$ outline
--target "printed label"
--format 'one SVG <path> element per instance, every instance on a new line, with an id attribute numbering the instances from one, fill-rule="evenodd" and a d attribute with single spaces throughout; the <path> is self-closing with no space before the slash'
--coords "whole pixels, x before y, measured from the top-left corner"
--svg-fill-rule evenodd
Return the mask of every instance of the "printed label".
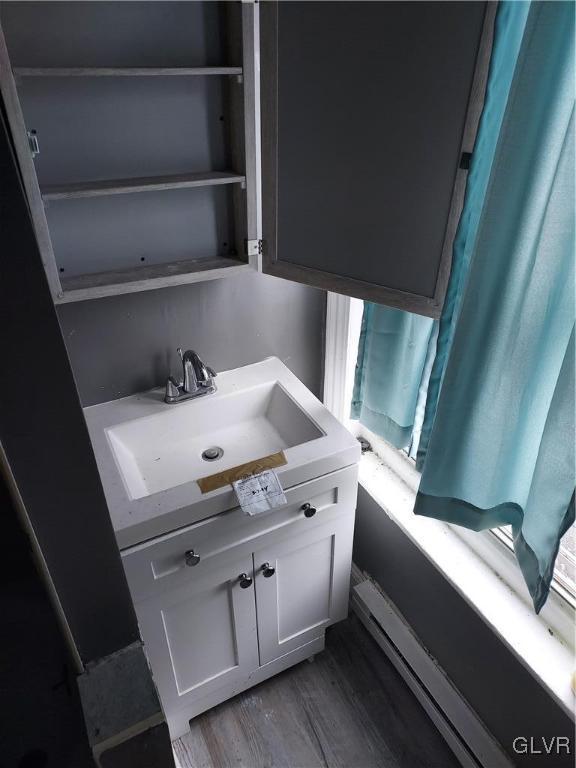
<path id="1" fill-rule="evenodd" d="M 286 498 L 276 472 L 272 470 L 265 471 L 233 482 L 233 487 L 239 502 L 244 512 L 250 515 L 256 515 L 286 504 Z"/>

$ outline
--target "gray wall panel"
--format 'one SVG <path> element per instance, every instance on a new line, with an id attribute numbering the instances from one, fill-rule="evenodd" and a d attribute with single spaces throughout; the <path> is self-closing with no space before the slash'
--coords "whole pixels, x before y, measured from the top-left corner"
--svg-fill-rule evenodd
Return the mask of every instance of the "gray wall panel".
<path id="1" fill-rule="evenodd" d="M 168 371 L 179 374 L 177 346 L 194 348 L 208 364 L 221 371 L 258 361 L 268 356 L 277 355 L 315 394 L 320 395 L 322 387 L 325 302 L 324 292 L 268 276 L 250 274 L 242 276 L 177 287 L 59 306 L 58 313 L 84 407 L 164 384 Z"/>
<path id="2" fill-rule="evenodd" d="M 541 745 L 540 737 L 565 736 L 573 737 L 574 727 L 568 717 L 440 573 L 364 490 L 360 487 L 354 545 L 354 562 L 373 576 L 408 621 L 424 645 L 437 660 L 457 687 L 511 757 L 514 765 L 520 768 L 548 764 L 557 768 L 573 768 L 574 756 L 557 755 L 553 757 L 518 755 L 513 752 L 512 743 L 516 736 L 535 737 Z"/>
<path id="3" fill-rule="evenodd" d="M 133 66 L 219 66 L 225 63 L 239 64 L 225 61 L 225 41 L 222 34 L 223 3 L 209 2 L 128 2 L 119 0 L 110 2 L 2 2 L 0 16 L 8 39 L 11 58 L 17 66 L 86 67 Z M 161 45 L 170 39 L 170 46 Z"/>
<path id="4" fill-rule="evenodd" d="M 36 130 L 40 147 L 35 166 L 41 186 L 87 181 L 165 175 L 230 169 L 226 144 L 228 121 L 225 77 L 120 77 L 20 78 L 18 89 L 27 128 Z"/>
<path id="5" fill-rule="evenodd" d="M 209 186 L 196 188 L 89 198 L 51 201 L 46 211 L 56 260 L 63 278 L 118 269 L 124 269 L 183 260 L 235 255 L 231 186 Z"/>

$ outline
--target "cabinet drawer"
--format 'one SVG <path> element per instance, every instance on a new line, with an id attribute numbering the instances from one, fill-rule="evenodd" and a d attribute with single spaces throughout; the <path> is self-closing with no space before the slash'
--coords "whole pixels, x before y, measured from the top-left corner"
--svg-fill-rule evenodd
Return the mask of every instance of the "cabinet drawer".
<path id="1" fill-rule="evenodd" d="M 206 567 L 216 558 L 234 547 L 244 548 L 248 552 L 252 551 L 255 539 L 286 529 L 290 534 L 314 527 L 340 514 L 353 513 L 356 505 L 357 477 L 357 466 L 355 465 L 286 490 L 287 505 L 268 513 L 252 517 L 247 515 L 238 507 L 122 552 L 122 559 L 134 601 L 140 601 L 201 575 Z M 306 517 L 302 506 L 307 503 L 317 510 L 313 517 Z M 193 551 L 195 557 L 188 560 L 195 565 L 186 565 L 186 553 Z"/>

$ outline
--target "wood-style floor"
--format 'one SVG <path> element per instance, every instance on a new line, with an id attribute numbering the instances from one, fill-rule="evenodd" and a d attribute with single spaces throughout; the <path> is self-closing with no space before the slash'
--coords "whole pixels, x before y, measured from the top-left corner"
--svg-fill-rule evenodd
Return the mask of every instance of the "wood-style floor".
<path id="1" fill-rule="evenodd" d="M 175 755 L 180 768 L 391 768 L 459 768 L 459 763 L 392 665 L 356 617 L 352 617 L 328 630 L 326 648 L 312 663 L 305 662 L 290 669 L 202 715 L 192 721 L 191 732 L 174 743 Z"/>

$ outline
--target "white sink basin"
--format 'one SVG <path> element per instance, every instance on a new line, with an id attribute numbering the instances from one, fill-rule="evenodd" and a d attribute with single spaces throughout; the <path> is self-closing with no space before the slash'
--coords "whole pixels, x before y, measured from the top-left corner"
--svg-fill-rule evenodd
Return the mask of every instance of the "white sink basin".
<path id="1" fill-rule="evenodd" d="M 163 402 L 163 388 L 86 408 L 84 412 L 118 544 L 124 549 L 235 507 L 238 503 L 231 485 L 203 493 L 197 480 L 283 450 L 286 463 L 276 469 L 283 488 L 287 489 L 355 463 L 360 457 L 360 445 L 350 434 L 279 359 L 270 358 L 261 362 L 218 374 L 216 393 L 170 405 Z M 222 449 L 223 455 L 215 461 L 204 461 L 202 453 L 213 446 Z"/>
<path id="2" fill-rule="evenodd" d="M 323 433 L 276 381 L 219 397 L 208 395 L 169 406 L 159 414 L 133 420 L 105 430 L 131 498 L 138 499 L 277 452 L 322 437 Z M 202 458 L 202 452 L 214 446 L 224 452 L 218 460 L 210 461 Z"/>

